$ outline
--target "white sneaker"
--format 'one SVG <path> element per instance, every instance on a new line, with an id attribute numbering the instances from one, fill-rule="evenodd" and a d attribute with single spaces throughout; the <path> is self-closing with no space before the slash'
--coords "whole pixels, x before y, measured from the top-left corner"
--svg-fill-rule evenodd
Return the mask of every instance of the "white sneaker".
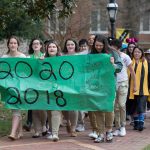
<path id="1" fill-rule="evenodd" d="M 48 139 L 52 141 L 56 142 L 60 139 L 59 138 L 58 136 L 54 134 L 55 135 L 50 134 L 52 135 L 47 136 L 47 140 Z"/>
<path id="2" fill-rule="evenodd" d="M 52 140 L 53 138 L 52 134 L 51 134 L 47 136 L 47 139 Z"/>
<path id="3" fill-rule="evenodd" d="M 81 132 L 85 131 L 84 125 L 81 124 L 80 123 L 76 129 L 77 132 Z"/>
<path id="4" fill-rule="evenodd" d="M 53 141 L 56 142 L 60 139 L 59 138 L 58 136 L 54 134 L 53 137 Z"/>
<path id="5" fill-rule="evenodd" d="M 113 132 L 113 136 L 119 136 L 120 132 L 120 130 L 118 129 L 114 131 Z"/>
<path id="6" fill-rule="evenodd" d="M 98 136 L 94 141 L 94 143 L 100 143 L 104 142 L 104 135 L 102 134 Z"/>
<path id="7" fill-rule="evenodd" d="M 125 127 L 121 127 L 120 129 L 119 136 L 123 136 L 122 137 L 126 135 L 126 131 Z"/>
<path id="8" fill-rule="evenodd" d="M 98 136 L 95 130 L 94 132 L 93 132 L 88 135 L 89 137 L 94 139 L 98 138 Z"/>

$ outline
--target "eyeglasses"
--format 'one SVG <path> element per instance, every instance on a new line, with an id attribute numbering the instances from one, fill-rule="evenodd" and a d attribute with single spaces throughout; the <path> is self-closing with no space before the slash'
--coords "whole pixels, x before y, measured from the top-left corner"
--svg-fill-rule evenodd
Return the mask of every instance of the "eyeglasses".
<path id="1" fill-rule="evenodd" d="M 40 45 L 40 43 L 38 42 L 34 43 L 31 44 L 33 45 Z"/>

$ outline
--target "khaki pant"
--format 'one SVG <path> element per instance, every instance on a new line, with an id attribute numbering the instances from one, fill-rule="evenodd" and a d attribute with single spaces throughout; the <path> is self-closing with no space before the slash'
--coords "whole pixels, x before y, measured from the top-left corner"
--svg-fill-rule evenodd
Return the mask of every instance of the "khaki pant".
<path id="1" fill-rule="evenodd" d="M 96 111 L 95 113 L 96 117 L 97 127 L 97 133 L 98 135 L 103 134 L 107 131 L 111 132 L 110 131 L 112 130 L 114 117 L 114 112 L 108 112 Z"/>
<path id="2" fill-rule="evenodd" d="M 46 131 L 46 126 L 47 116 L 47 112 L 43 110 L 33 110 L 32 112 L 33 122 L 33 126 L 35 133 L 41 133 Z M 44 128 L 45 131 L 43 131 Z"/>
<path id="3" fill-rule="evenodd" d="M 47 111 L 49 126 L 50 130 L 51 129 L 53 136 L 54 134 L 58 136 L 59 129 L 61 121 L 62 115 L 61 111 Z"/>
<path id="4" fill-rule="evenodd" d="M 91 125 L 93 131 L 97 131 L 98 130 L 97 127 L 96 116 L 95 111 L 89 111 L 88 113 Z"/>
<path id="5" fill-rule="evenodd" d="M 124 127 L 126 124 L 126 104 L 128 89 L 128 81 L 124 81 L 122 82 L 118 82 L 117 85 L 117 94 L 115 102 L 115 124 L 116 128 Z"/>
<path id="6" fill-rule="evenodd" d="M 71 126 L 72 133 L 73 132 L 77 131 L 76 130 L 77 123 L 78 119 L 78 111 L 63 111 L 64 116 L 67 121 L 67 124 Z"/>

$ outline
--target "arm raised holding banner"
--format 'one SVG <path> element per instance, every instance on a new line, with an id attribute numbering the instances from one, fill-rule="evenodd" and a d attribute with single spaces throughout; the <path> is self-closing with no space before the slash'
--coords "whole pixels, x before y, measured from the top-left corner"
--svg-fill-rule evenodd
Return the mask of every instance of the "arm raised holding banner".
<path id="1" fill-rule="evenodd" d="M 108 112 L 104 111 L 97 111 L 95 112 L 97 125 L 98 129 L 97 130 L 97 135 L 98 135 L 94 142 L 97 143 L 104 142 L 104 138 L 105 132 L 106 130 L 106 141 L 108 142 L 112 142 L 113 138 L 112 131 L 114 116 L 114 110 Z M 115 51 L 109 48 L 108 42 L 105 36 L 101 35 L 97 35 L 95 38 L 92 49 L 92 53 L 95 54 L 103 54 L 101 53 L 111 54 L 110 61 L 113 65 L 115 69 L 115 73 L 120 72 L 123 66 L 121 62 L 122 62 L 120 57 L 118 53 Z M 108 67 L 106 66 L 102 66 L 106 68 Z M 100 57 L 102 56 L 100 55 L 99 55 Z M 114 103 L 111 104 L 114 105 Z M 113 92 L 115 92 L 114 90 Z M 114 99 L 115 101 L 115 98 Z"/>
<path id="2" fill-rule="evenodd" d="M 33 127 L 35 132 L 33 136 L 31 137 L 36 138 L 37 138 L 41 136 L 41 132 L 44 135 L 46 135 L 47 131 L 46 127 L 47 113 L 46 111 L 41 109 L 42 110 L 28 110 L 28 114 L 30 114 L 30 116 L 28 115 L 31 119 L 29 120 L 33 120 L 29 123 L 29 127 L 30 126 L 32 125 L 32 121 L 33 121 Z M 43 51 L 43 43 L 39 38 L 36 38 L 32 39 L 29 45 L 29 51 L 28 51 L 30 56 L 28 57 L 35 59 L 39 59 L 43 57 L 44 57 L 44 55 L 42 51 Z M 28 101 L 27 96 L 28 92 L 32 92 L 31 91 L 35 93 L 36 95 L 36 97 L 34 101 L 31 102 L 34 102 L 30 104 L 34 104 L 37 101 L 39 97 L 39 93 L 34 89 L 30 88 L 26 90 L 25 94 L 25 99 L 27 103 Z M 44 102 L 44 99 L 40 99 L 43 100 Z M 29 122 L 28 120 L 27 123 Z"/>
<path id="3" fill-rule="evenodd" d="M 78 111 L 66 111 L 65 110 L 64 115 L 67 121 L 67 131 L 70 135 L 71 137 L 75 137 L 77 136 L 76 129 L 78 118 Z M 79 51 L 78 46 L 76 41 L 72 39 L 67 39 L 65 42 L 64 48 L 63 51 L 65 55 L 77 55 L 75 54 Z"/>
<path id="4" fill-rule="evenodd" d="M 48 119 L 49 125 L 49 129 L 51 132 L 51 134 L 47 136 L 47 139 L 54 141 L 58 141 L 59 139 L 58 135 L 59 129 L 61 122 L 61 118 L 62 116 L 61 111 L 49 110 L 47 110 Z M 46 59 L 48 57 L 53 57 L 60 56 L 60 50 L 58 45 L 56 41 L 52 40 L 47 44 L 47 46 L 45 55 Z M 63 105 L 66 105 L 66 101 L 65 99 Z M 57 96 L 57 92 L 56 90 L 54 94 Z M 61 90 L 61 94 L 62 96 L 62 92 Z"/>

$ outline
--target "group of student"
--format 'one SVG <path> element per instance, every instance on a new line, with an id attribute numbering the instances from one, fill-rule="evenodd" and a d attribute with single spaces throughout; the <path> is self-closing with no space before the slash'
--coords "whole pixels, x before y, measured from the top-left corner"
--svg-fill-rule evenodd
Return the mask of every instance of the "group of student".
<path id="1" fill-rule="evenodd" d="M 37 138 L 43 135 L 47 137 L 47 139 L 54 141 L 59 141 L 59 128 L 62 122 L 62 118 L 66 120 L 66 125 L 67 131 L 71 137 L 76 137 L 78 132 L 84 131 L 85 122 L 84 121 L 85 114 L 88 114 L 92 129 L 92 132 L 88 136 L 93 139 L 95 143 L 108 142 L 113 142 L 113 136 L 126 136 L 126 130 L 125 128 L 126 124 L 126 114 L 130 115 L 134 122 L 134 129 L 140 131 L 144 130 L 144 114 L 146 110 L 147 102 L 149 94 L 150 83 L 149 79 L 150 75 L 150 51 L 146 52 L 148 60 L 146 58 L 144 52 L 141 48 L 138 47 L 137 43 L 130 42 L 124 52 L 121 52 L 122 42 L 116 39 L 110 41 L 103 35 L 89 35 L 89 39 L 81 39 L 78 44 L 74 39 L 67 39 L 64 44 L 64 48 L 60 49 L 60 47 L 55 40 L 48 40 L 44 42 L 44 48 L 41 39 L 36 38 L 31 41 L 29 45 L 28 56 L 26 56 L 18 50 L 19 46 L 19 41 L 17 37 L 13 36 L 9 38 L 7 43 L 8 51 L 3 57 L 20 57 L 24 58 L 27 57 L 35 59 L 43 59 L 47 57 L 52 57 L 66 55 L 76 55 L 99 54 L 104 53 L 110 55 L 110 61 L 115 68 L 116 88 L 116 97 L 114 101 L 114 111 L 110 112 L 98 111 L 91 111 L 87 112 L 79 111 L 62 111 L 46 110 L 48 111 L 40 110 L 29 110 L 28 113 L 26 125 L 23 126 L 25 130 L 30 130 L 31 126 L 33 126 L 34 132 L 33 138 Z M 12 120 L 12 126 L 10 135 L 8 137 L 9 139 L 14 140 L 21 138 L 23 136 L 21 111 L 19 110 L 12 110 L 13 115 Z M 112 129 L 115 125 L 115 130 Z"/>

